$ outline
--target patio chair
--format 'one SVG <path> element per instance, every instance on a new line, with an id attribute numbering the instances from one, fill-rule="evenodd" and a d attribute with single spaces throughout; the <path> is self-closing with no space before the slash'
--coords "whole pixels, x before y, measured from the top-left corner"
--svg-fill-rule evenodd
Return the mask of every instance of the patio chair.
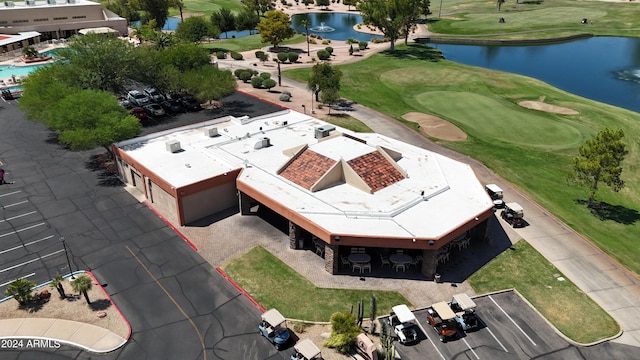
<path id="1" fill-rule="evenodd" d="M 324 249 L 321 245 L 317 244 L 316 243 L 315 249 L 315 253 L 320 256 L 322 257 L 324 253 Z"/>
<path id="2" fill-rule="evenodd" d="M 406 267 L 405 264 L 395 264 L 394 267 L 395 271 L 398 272 L 401 268 L 404 273 L 406 271 Z"/>
<path id="3" fill-rule="evenodd" d="M 385 256 L 380 255 L 380 258 L 382 266 L 383 268 L 386 264 L 387 265 L 391 267 L 391 263 L 388 258 L 384 257 Z"/>
<path id="4" fill-rule="evenodd" d="M 409 267 L 414 266 L 416 266 L 417 267 L 421 261 L 422 260 L 420 260 L 416 257 L 414 257 L 409 264 Z"/>
<path id="5" fill-rule="evenodd" d="M 359 272 L 362 273 L 363 271 L 363 264 L 359 263 L 353 263 L 352 266 L 352 271 L 355 272 L 357 268 Z"/>
<path id="6" fill-rule="evenodd" d="M 347 257 L 342 256 L 340 257 L 341 259 L 341 266 L 345 267 L 344 266 L 346 265 L 350 267 L 351 267 L 351 263 L 348 259 Z"/>
<path id="7" fill-rule="evenodd" d="M 370 274 L 372 272 L 372 268 L 371 263 L 364 263 L 366 264 L 362 264 L 361 270 L 362 268 L 361 272 L 363 272 L 367 269 Z"/>

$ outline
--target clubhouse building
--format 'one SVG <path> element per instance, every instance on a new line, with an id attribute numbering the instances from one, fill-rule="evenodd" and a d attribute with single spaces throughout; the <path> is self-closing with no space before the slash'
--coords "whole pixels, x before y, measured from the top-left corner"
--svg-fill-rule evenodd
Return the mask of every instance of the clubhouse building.
<path id="1" fill-rule="evenodd" d="M 370 253 L 381 251 L 419 254 L 421 273 L 430 278 L 434 277 L 443 250 L 455 243 L 485 240 L 488 220 L 492 215 L 493 203 L 469 165 L 400 141 L 374 133 L 355 133 L 292 110 L 285 110 L 254 118 L 229 116 L 131 139 L 112 145 L 121 179 L 139 192 L 154 209 L 174 223 L 184 225 L 231 208 L 239 210 L 242 215 L 256 214 L 264 206 L 288 223 L 290 249 L 310 248 L 311 244 L 321 248 L 326 272 L 338 274 L 341 259 L 357 249 L 364 249 Z"/>

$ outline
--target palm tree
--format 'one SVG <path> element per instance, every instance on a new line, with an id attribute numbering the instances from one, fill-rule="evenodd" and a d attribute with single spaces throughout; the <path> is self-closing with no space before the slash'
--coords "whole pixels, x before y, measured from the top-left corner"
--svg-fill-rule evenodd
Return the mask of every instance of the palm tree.
<path id="1" fill-rule="evenodd" d="M 22 54 L 26 57 L 24 58 L 31 59 L 36 58 L 39 54 L 37 50 L 32 46 L 29 46 L 22 49 Z"/>
<path id="2" fill-rule="evenodd" d="M 51 280 L 51 285 L 50 283 L 51 288 L 55 288 L 58 292 L 60 296 L 61 299 L 67 298 L 64 290 L 63 283 L 64 278 L 61 275 L 57 274 Z"/>
<path id="3" fill-rule="evenodd" d="M 88 304 L 92 304 L 88 296 L 87 292 L 92 289 L 92 279 L 88 276 L 83 274 L 76 277 L 76 279 L 71 282 L 72 289 L 77 292 L 83 294 L 87 303 Z"/>
<path id="4" fill-rule="evenodd" d="M 8 285 L 5 292 L 5 296 L 12 296 L 18 301 L 20 305 L 25 306 L 31 299 L 31 288 L 37 284 L 24 278 L 20 278 L 15 280 Z"/>
<path id="5" fill-rule="evenodd" d="M 305 27 L 305 31 L 307 46 L 308 48 L 307 55 L 310 56 L 309 43 L 308 27 L 310 24 L 309 20 L 307 19 L 303 19 L 302 21 L 301 19 L 300 25 Z"/>

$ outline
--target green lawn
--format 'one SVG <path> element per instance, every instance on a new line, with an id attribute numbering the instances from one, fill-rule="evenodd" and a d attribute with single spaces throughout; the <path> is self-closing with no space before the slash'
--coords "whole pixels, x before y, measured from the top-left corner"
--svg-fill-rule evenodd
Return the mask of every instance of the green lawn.
<path id="1" fill-rule="evenodd" d="M 341 114 L 331 115 L 327 117 L 329 118 L 323 119 L 326 121 L 337 126 L 351 130 L 355 132 L 361 132 L 370 133 L 374 131 L 367 126 L 367 125 L 360 121 L 348 115 Z"/>
<path id="2" fill-rule="evenodd" d="M 400 304 L 412 305 L 404 297 L 397 292 L 318 288 L 262 247 L 256 247 L 245 254 L 234 259 L 222 268 L 229 276 L 266 309 L 276 308 L 286 317 L 309 321 L 329 321 L 332 314 L 336 312 L 349 312 L 352 304 L 355 310 L 360 299 L 364 300 L 365 307 L 364 314 L 368 319 L 369 313 L 369 301 L 371 293 L 376 294 L 378 315 L 387 314 L 391 311 L 391 307 Z"/>
<path id="3" fill-rule="evenodd" d="M 261 42 L 260 34 L 243 37 L 226 39 L 222 39 L 211 43 L 205 43 L 200 46 L 210 49 L 242 52 L 252 50 L 257 50 L 266 46 L 272 46 L 269 44 Z M 281 45 L 298 44 L 305 41 L 305 37 L 301 35 L 296 35 L 292 38 L 284 41 Z M 224 33 L 220 36 L 224 37 Z"/>
<path id="4" fill-rule="evenodd" d="M 425 45 L 398 46 L 395 54 L 381 53 L 359 62 L 338 67 L 343 73 L 340 94 L 344 97 L 387 114 L 399 120 L 403 114 L 413 111 L 436 115 L 450 121 L 467 133 L 468 140 L 460 142 L 441 142 L 446 146 L 476 158 L 529 195 L 546 209 L 593 242 L 632 271 L 640 274 L 640 248 L 637 244 L 637 236 L 640 232 L 640 142 L 640 114 L 593 101 L 570 94 L 531 78 L 453 63 L 443 59 L 437 50 Z M 578 147 L 604 126 L 624 129 L 629 154 L 623 164 L 624 170 L 622 176 L 627 186 L 619 193 L 612 192 L 603 184 L 597 193 L 598 207 L 591 210 L 582 205 L 587 198 L 585 190 L 565 181 L 571 169 L 571 159 L 578 154 Z M 558 115 L 522 108 L 516 104 L 522 100 L 539 100 L 542 96 L 547 103 L 577 110 L 579 115 Z M 306 82 L 310 69 L 296 69 L 283 72 L 285 76 Z"/>
<path id="5" fill-rule="evenodd" d="M 472 276 L 469 281 L 474 290 L 478 293 L 484 293 L 511 288 L 515 288 L 548 320 L 566 336 L 580 343 L 591 343 L 617 334 L 620 329 L 618 324 L 601 308 L 569 280 L 559 281 L 558 277 L 564 278 L 560 272 L 525 241 L 520 239 L 513 247 L 500 255 Z"/>

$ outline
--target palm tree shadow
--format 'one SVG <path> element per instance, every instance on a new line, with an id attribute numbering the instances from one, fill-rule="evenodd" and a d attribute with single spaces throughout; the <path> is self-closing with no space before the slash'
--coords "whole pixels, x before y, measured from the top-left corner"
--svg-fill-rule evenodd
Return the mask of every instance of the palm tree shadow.
<path id="1" fill-rule="evenodd" d="M 383 51 L 384 56 L 391 57 L 400 58 L 415 59 L 433 62 L 436 62 L 444 59 L 444 58 L 440 50 L 421 44 L 409 44 L 404 48 L 396 48 L 393 53 L 388 50 Z"/>
<path id="2" fill-rule="evenodd" d="M 589 209 L 593 215 L 597 216 L 601 220 L 610 220 L 627 225 L 631 225 L 640 219 L 640 214 L 637 210 L 618 205 L 613 205 L 606 202 L 598 202 L 594 201 Z M 580 205 L 586 206 L 587 200 L 578 199 L 575 202 Z"/>
<path id="3" fill-rule="evenodd" d="M 111 307 L 111 303 L 109 300 L 105 299 L 101 299 L 97 300 L 93 300 L 89 306 L 93 311 L 98 311 L 105 310 Z"/>

